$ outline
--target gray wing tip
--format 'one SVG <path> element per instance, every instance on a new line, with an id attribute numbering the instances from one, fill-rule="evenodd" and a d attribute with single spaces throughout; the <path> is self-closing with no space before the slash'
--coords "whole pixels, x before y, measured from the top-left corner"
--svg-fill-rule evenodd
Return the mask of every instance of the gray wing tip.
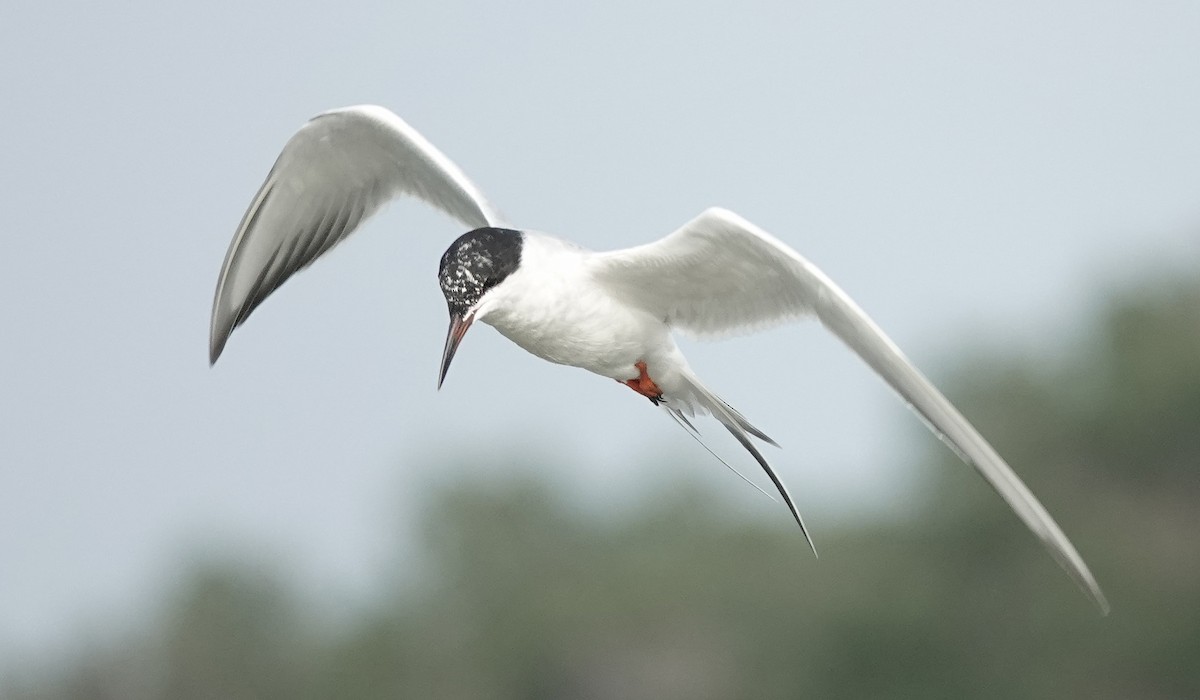
<path id="1" fill-rule="evenodd" d="M 211 324 L 210 332 L 209 353 L 209 359 L 210 367 L 214 365 L 221 355 L 232 332 L 235 324 L 229 320 L 220 318 L 218 315 L 214 314 Z"/>
<path id="2" fill-rule="evenodd" d="M 1090 571 L 1085 570 L 1081 571 L 1073 571 L 1068 568 L 1068 572 L 1075 581 L 1084 594 L 1095 604 L 1101 617 L 1107 617 L 1111 611 L 1111 605 L 1096 581 L 1091 576 Z"/>
<path id="3" fill-rule="evenodd" d="M 218 360 L 223 350 L 226 340 L 223 338 L 219 340 L 214 340 L 210 342 L 209 357 L 209 361 L 210 367 L 215 366 L 216 361 Z"/>
<path id="4" fill-rule="evenodd" d="M 1087 567 L 1080 558 L 1078 568 L 1071 567 L 1064 563 L 1064 567 L 1086 595 L 1097 607 L 1101 616 L 1106 617 L 1111 611 L 1111 606 L 1099 585 Z"/>

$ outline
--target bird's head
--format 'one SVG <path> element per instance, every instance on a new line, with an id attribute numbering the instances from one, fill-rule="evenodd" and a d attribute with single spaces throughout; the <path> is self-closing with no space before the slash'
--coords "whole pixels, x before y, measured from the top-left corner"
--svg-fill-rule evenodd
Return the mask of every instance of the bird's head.
<path id="1" fill-rule="evenodd" d="M 457 348 L 468 329 L 488 300 L 489 292 L 513 273 L 520 264 L 522 245 L 522 234 L 518 231 L 503 228 L 485 227 L 468 232 L 453 242 L 440 259 L 439 283 L 447 302 L 450 322 L 441 364 L 438 385 L 440 389 Z"/>

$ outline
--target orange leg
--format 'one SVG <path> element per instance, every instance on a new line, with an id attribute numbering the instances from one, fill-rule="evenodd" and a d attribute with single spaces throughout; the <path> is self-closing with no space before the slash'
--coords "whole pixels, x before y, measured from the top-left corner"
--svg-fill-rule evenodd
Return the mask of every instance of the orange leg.
<path id="1" fill-rule="evenodd" d="M 647 375 L 647 368 L 644 361 L 640 360 L 633 365 L 639 370 L 639 377 L 624 381 L 623 383 L 638 393 L 648 398 L 657 406 L 662 399 L 663 393 L 651 378 Z"/>

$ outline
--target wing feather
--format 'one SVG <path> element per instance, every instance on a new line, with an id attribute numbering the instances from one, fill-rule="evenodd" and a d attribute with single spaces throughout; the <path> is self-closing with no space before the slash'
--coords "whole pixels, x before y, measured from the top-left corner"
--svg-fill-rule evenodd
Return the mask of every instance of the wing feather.
<path id="1" fill-rule="evenodd" d="M 732 212 L 712 208 L 658 242 L 596 256 L 591 274 L 615 295 L 666 320 L 673 327 L 696 334 L 718 334 L 775 324 L 812 314 L 873 369 L 901 396 L 943 442 L 985 478 L 1105 614 L 1110 607 L 1085 562 L 1047 511 L 997 452 L 863 311 L 821 271 L 791 248 Z"/>
<path id="2" fill-rule="evenodd" d="M 241 324 L 260 303 L 292 275 L 336 246 L 391 199 L 404 194 L 415 196 L 473 228 L 501 224 L 502 218 L 457 166 L 405 122 L 385 108 L 366 105 L 333 110 L 314 117 L 289 140 L 247 210 L 233 238 L 220 273 L 214 299 L 210 332 L 210 360 L 215 363 L 234 328 Z"/>

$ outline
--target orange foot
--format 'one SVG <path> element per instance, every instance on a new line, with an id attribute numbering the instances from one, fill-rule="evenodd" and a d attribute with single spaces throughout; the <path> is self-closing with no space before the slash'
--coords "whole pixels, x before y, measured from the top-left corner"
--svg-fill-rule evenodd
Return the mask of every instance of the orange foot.
<path id="1" fill-rule="evenodd" d="M 648 375 L 645 361 L 640 360 L 635 363 L 635 368 L 639 370 L 639 377 L 622 382 L 638 393 L 650 399 L 651 402 L 657 405 L 662 401 L 663 392 Z"/>

